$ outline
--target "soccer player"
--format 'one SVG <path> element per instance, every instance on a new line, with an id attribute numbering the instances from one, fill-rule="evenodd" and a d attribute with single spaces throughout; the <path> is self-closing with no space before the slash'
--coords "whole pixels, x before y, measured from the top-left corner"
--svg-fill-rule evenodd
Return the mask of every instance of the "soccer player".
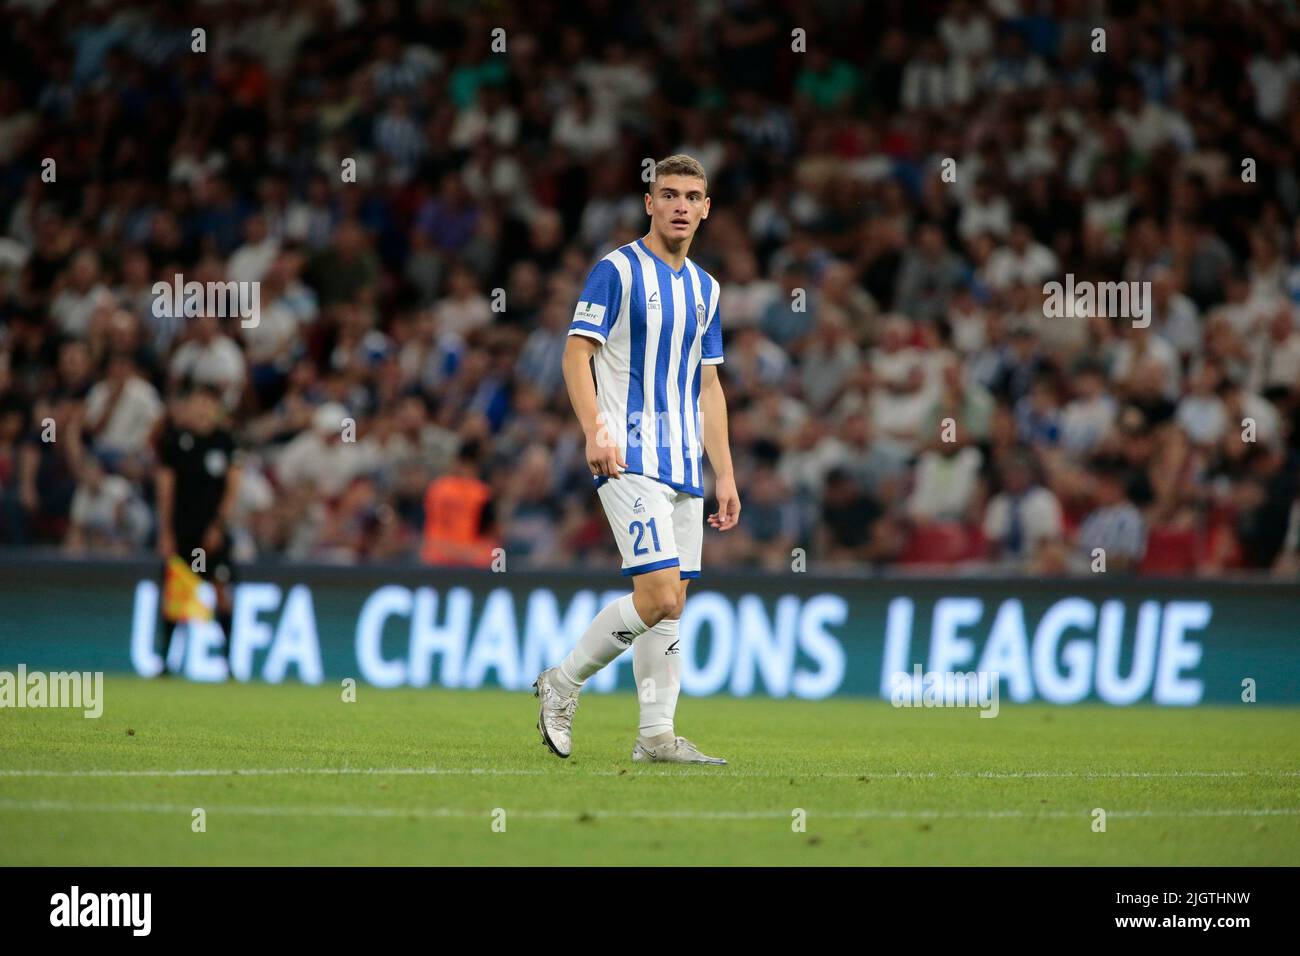
<path id="1" fill-rule="evenodd" d="M 643 197 L 651 228 L 644 237 L 608 253 L 590 272 L 571 323 L 562 369 L 572 405 L 586 436 L 586 455 L 601 502 L 622 555 L 622 574 L 632 578 L 633 591 L 601 610 L 561 665 L 542 671 L 534 685 L 541 706 L 537 725 L 543 741 L 555 755 L 567 758 L 572 750 L 572 719 L 583 683 L 631 646 L 640 703 L 639 734 L 632 750 L 633 761 L 726 764 L 725 759 L 703 755 L 692 742 L 674 733 L 674 715 L 680 688 L 679 623 L 689 581 L 700 574 L 704 508 L 701 444 L 713 468 L 718 509 L 707 521 L 720 532 L 736 526 L 740 510 L 728 441 L 726 405 L 716 366 L 723 362 L 718 282 L 687 257 L 691 241 L 710 208 L 705 171 L 696 159 L 678 154 L 658 162 L 650 192 Z"/>
<path id="2" fill-rule="evenodd" d="M 214 386 L 197 385 L 179 402 L 178 413 L 160 437 L 157 479 L 158 551 L 164 562 L 163 578 L 166 582 L 166 563 L 175 554 L 193 568 L 196 549 L 202 549 L 203 562 L 196 568 L 199 576 L 211 582 L 216 593 L 216 616 L 225 636 L 225 650 L 228 661 L 232 631 L 233 590 L 235 575 L 229 549 L 228 526 L 238 494 L 240 470 L 234 459 L 235 449 L 232 433 L 220 423 L 224 415 L 220 393 Z M 163 608 L 162 674 L 168 674 L 167 659 L 178 619 L 171 619 Z"/>

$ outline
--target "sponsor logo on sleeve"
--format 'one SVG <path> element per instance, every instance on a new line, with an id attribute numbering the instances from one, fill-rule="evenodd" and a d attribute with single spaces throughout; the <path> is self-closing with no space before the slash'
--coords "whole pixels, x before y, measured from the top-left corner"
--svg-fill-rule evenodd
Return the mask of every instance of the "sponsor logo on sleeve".
<path id="1" fill-rule="evenodd" d="M 597 303 L 587 302 L 579 302 L 573 317 L 573 321 L 599 325 L 603 324 L 606 311 L 606 306 Z"/>

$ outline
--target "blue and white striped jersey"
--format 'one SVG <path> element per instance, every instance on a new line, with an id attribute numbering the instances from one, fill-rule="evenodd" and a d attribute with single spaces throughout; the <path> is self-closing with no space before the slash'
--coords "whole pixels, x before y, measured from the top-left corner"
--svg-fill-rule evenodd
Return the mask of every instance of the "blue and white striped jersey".
<path id="1" fill-rule="evenodd" d="M 693 496 L 703 496 L 699 407 L 700 365 L 723 363 L 718 282 L 688 258 L 675 272 L 639 239 L 609 253 L 590 271 L 568 332 L 602 342 L 594 360 L 599 423 L 620 446 L 629 473 L 643 474 Z"/>

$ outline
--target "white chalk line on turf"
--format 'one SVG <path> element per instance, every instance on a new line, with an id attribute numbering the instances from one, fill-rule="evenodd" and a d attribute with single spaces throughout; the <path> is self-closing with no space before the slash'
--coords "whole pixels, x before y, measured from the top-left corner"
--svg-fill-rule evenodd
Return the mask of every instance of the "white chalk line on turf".
<path id="1" fill-rule="evenodd" d="M 370 818 L 379 819 L 480 819 L 491 816 L 494 810 L 439 807 L 268 806 L 233 805 L 204 807 L 206 814 L 241 816 Z M 590 819 L 754 820 L 790 820 L 789 811 L 612 810 L 506 809 L 510 817 L 529 819 L 575 820 Z M 1092 811 L 997 810 L 983 811 L 862 809 L 856 810 L 806 811 L 810 819 L 873 820 L 1014 819 L 1089 819 Z M 193 808 L 188 805 L 156 803 L 81 803 L 66 801 L 24 801 L 0 800 L 0 812 L 73 812 L 192 814 Z M 1300 807 L 1276 808 L 1205 808 L 1157 810 L 1110 810 L 1107 818 L 1188 818 L 1300 816 Z"/>
<path id="2" fill-rule="evenodd" d="M 601 770 L 466 768 L 329 768 L 287 767 L 283 768 L 214 768 L 127 770 L 103 769 L 60 770 L 26 769 L 0 769 L 0 778 L 144 778 L 246 776 L 342 776 L 361 775 L 390 776 L 550 776 L 556 773 L 576 773 L 591 776 L 679 777 L 689 775 L 694 779 L 721 778 L 795 779 L 810 782 L 820 779 L 982 779 L 1001 780 L 1038 779 L 1123 779 L 1299 777 L 1300 770 L 1277 770 L 1273 769 L 1222 771 L 1175 770 L 1167 771 L 896 771 L 807 772 L 797 771 L 771 772 L 708 769 L 701 773 L 695 768 L 637 768 L 633 771 Z"/>

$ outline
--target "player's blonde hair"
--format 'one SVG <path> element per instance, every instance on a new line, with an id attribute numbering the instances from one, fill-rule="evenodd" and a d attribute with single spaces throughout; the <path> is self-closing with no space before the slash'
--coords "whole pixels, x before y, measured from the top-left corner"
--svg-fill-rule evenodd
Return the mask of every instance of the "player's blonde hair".
<path id="1" fill-rule="evenodd" d="M 705 184 L 705 190 L 707 194 L 707 179 L 704 168 L 700 162 L 691 156 L 683 154 L 674 154 L 659 161 L 655 167 L 655 180 L 667 175 L 682 175 L 701 179 Z"/>

